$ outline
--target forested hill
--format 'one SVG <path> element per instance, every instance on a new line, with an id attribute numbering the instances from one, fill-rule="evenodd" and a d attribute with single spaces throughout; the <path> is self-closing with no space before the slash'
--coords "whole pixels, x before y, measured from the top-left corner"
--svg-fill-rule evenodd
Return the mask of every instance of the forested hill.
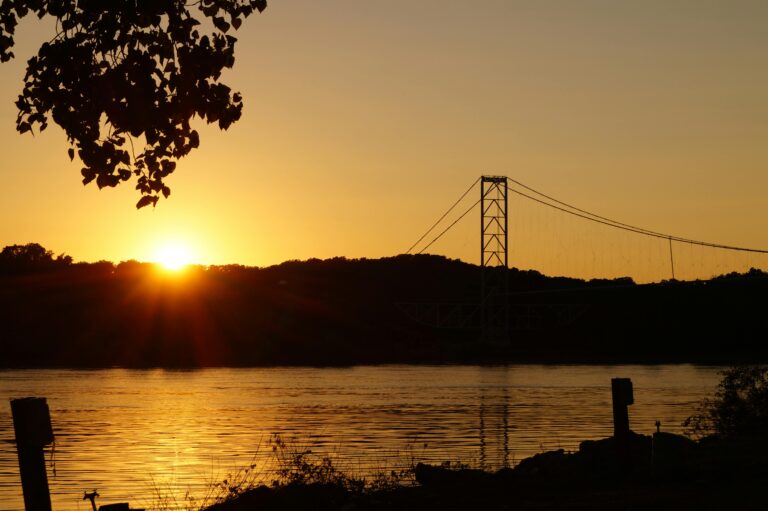
<path id="1" fill-rule="evenodd" d="M 37 244 L 7 247 L 0 254 L 0 367 L 178 367 L 292 364 L 325 365 L 414 362 L 712 362 L 765 361 L 768 353 L 768 274 L 757 270 L 700 281 L 636 285 L 629 279 L 589 281 L 544 276 L 534 271 L 508 270 L 510 329 L 509 339 L 480 340 L 478 314 L 470 314 L 480 295 L 480 268 L 464 262 L 428 255 L 349 260 L 344 258 L 287 262 L 264 268 L 236 266 L 191 267 L 174 274 L 147 263 L 76 263 L 66 256 L 55 256 Z M 462 304 L 468 320 L 450 323 L 451 328 L 435 328 L 432 310 L 437 302 L 448 312 L 451 304 Z"/>

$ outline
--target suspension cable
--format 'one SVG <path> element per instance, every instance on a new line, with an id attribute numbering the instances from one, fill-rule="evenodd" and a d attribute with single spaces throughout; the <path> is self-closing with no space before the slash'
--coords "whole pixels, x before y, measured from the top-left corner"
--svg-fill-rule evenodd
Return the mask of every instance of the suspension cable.
<path id="1" fill-rule="evenodd" d="M 474 204 L 463 213 L 453 222 L 444 230 L 431 241 L 420 251 L 416 254 L 421 254 L 441 237 L 457 223 L 465 216 L 477 206 L 481 201 L 479 198 Z"/>
<path id="2" fill-rule="evenodd" d="M 533 193 L 561 205 L 592 217 L 606 221 L 614 224 L 633 229 L 633 230 L 646 232 L 650 234 L 659 235 L 669 238 L 664 234 L 616 221 L 606 217 L 601 216 L 579 208 L 550 196 L 532 188 L 512 178 L 507 177 L 508 180 Z"/>
<path id="3" fill-rule="evenodd" d="M 707 247 L 737 251 L 768 254 L 768 250 L 741 247 L 690 239 L 658 232 L 630 225 L 607 218 L 576 207 L 539 192 L 523 184 L 516 180 L 507 177 L 508 180 L 546 199 L 544 200 L 537 198 L 508 186 L 507 189 L 516 194 L 529 199 L 546 206 L 590 221 L 642 235 L 680 242 Z M 554 205 L 546 200 L 554 202 Z M 555 204 L 559 204 L 565 207 L 561 207 Z"/>
<path id="4" fill-rule="evenodd" d="M 478 177 L 470 186 L 449 209 L 421 236 L 405 253 L 408 254 L 442 221 L 466 196 L 474 187 L 480 180 Z M 436 241 L 436 237 L 430 244 L 419 252 L 419 254 L 423 252 L 430 245 Z M 439 235 L 441 236 L 445 231 Z M 456 223 L 454 222 L 451 227 Z M 464 213 L 463 217 L 467 213 Z"/>

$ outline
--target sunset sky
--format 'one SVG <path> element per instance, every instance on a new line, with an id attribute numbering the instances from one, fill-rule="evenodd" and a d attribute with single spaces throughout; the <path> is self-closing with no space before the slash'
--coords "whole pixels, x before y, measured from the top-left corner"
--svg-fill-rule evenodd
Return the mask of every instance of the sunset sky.
<path id="1" fill-rule="evenodd" d="M 151 260 L 170 243 L 186 247 L 195 263 L 264 265 L 313 257 L 382 257 L 404 252 L 480 174 L 507 175 L 562 200 L 627 223 L 690 238 L 758 248 L 768 247 L 768 1 L 603 1 L 429 0 L 388 2 L 273 0 L 264 13 L 250 17 L 239 31 L 235 68 L 223 80 L 245 97 L 244 117 L 227 132 L 201 126 L 201 147 L 183 160 L 169 180 L 171 198 L 139 211 L 133 207 L 139 196 L 130 183 L 106 190 L 80 184 L 79 161 L 69 162 L 65 137 L 57 124 L 34 136 L 15 132 L 15 100 L 21 89 L 26 60 L 53 34 L 51 24 L 28 18 L 17 30 L 16 60 L 0 65 L 0 244 L 38 242 L 57 253 L 66 252 L 76 260 Z M 510 209 L 510 265 L 575 276 L 633 275 L 643 281 L 670 277 L 667 243 L 599 229 L 515 198 Z M 687 246 L 675 248 L 681 276 L 702 276 L 752 265 L 768 269 L 768 256 L 721 256 Z M 473 214 L 428 250 L 477 264 L 479 239 L 477 214 Z"/>

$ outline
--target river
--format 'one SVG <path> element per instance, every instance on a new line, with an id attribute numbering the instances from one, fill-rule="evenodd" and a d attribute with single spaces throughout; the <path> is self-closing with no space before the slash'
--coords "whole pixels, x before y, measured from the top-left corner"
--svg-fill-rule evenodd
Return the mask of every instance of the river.
<path id="1" fill-rule="evenodd" d="M 681 422 L 694 411 L 697 403 L 715 390 L 721 368 L 688 365 L 620 366 L 565 365 L 451 366 L 414 366 L 406 365 L 339 368 L 220 368 L 189 371 L 112 369 L 100 370 L 0 370 L 0 395 L 5 403 L 0 409 L 0 511 L 23 510 L 9 398 L 40 396 L 48 398 L 56 440 L 55 449 L 45 451 L 54 511 L 90 510 L 90 503 L 82 500 L 83 492 L 97 489 L 101 496 L 97 503 L 130 502 L 133 508 L 184 505 L 186 495 L 200 502 L 215 484 L 239 469 L 250 465 L 267 483 L 274 474 L 273 434 L 277 433 L 292 448 L 330 455 L 338 467 L 360 475 L 402 467 L 416 461 L 459 461 L 490 469 L 513 464 L 544 449 L 577 449 L 579 441 L 610 436 L 612 429 L 610 377 L 629 377 L 633 379 L 635 404 L 629 408 L 632 430 L 652 434 L 659 419 L 663 431 L 681 432 Z"/>

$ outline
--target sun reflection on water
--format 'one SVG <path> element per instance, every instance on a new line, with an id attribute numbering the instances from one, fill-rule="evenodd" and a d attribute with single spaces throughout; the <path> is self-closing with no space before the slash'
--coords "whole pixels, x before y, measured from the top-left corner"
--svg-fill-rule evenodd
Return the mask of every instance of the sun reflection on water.
<path id="1" fill-rule="evenodd" d="M 543 449 L 575 449 L 579 441 L 611 435 L 610 377 L 631 376 L 635 385 L 635 404 L 629 410 L 634 431 L 652 433 L 657 418 L 665 431 L 680 431 L 680 421 L 691 413 L 697 401 L 712 391 L 718 379 L 717 369 L 688 366 L 569 366 L 449 367 L 387 366 L 324 369 L 310 368 L 218 369 L 187 371 L 110 369 L 94 371 L 46 370 L 0 371 L 0 398 L 39 395 L 48 397 L 56 435 L 56 478 L 51 477 L 54 508 L 66 511 L 81 505 L 82 490 L 98 489 L 104 503 L 131 502 L 134 507 L 148 506 L 156 491 L 199 497 L 236 469 L 256 463 L 268 481 L 274 468 L 269 438 L 275 431 L 318 452 L 333 452 L 344 466 L 361 472 L 402 465 L 414 458 L 433 463 L 456 459 L 490 468 L 516 462 Z M 22 507 L 9 411 L 0 408 L 0 511 L 11 511 Z"/>

